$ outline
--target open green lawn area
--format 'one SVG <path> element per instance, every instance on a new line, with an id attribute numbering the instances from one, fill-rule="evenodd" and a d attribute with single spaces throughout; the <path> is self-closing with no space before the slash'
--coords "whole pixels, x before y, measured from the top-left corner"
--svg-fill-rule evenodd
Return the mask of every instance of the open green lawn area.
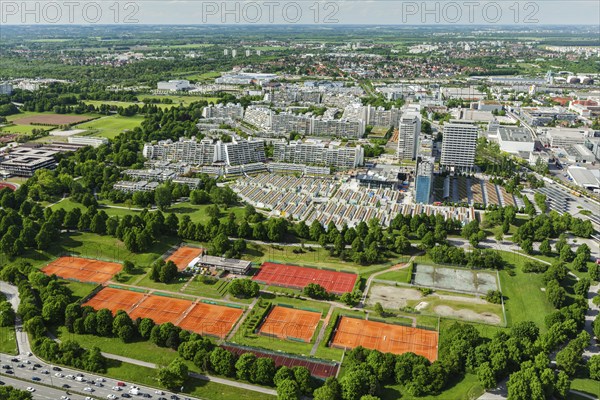
<path id="1" fill-rule="evenodd" d="M 330 306 L 328 303 L 289 297 L 283 296 L 278 296 L 268 293 L 262 293 L 261 297 L 269 301 L 274 305 L 278 305 L 281 304 L 285 306 L 291 306 L 294 308 L 317 312 L 321 313 L 323 319 L 329 310 Z"/>
<path id="2" fill-rule="evenodd" d="M 435 396 L 415 397 L 402 391 L 399 385 L 388 386 L 383 389 L 380 396 L 382 400 L 393 400 L 401 398 L 404 400 L 465 400 L 476 399 L 484 393 L 484 390 L 479 383 L 477 376 L 474 374 L 466 374 L 463 379 L 447 390 Z"/>
<path id="3" fill-rule="evenodd" d="M 73 297 L 80 299 L 85 297 L 92 292 L 92 290 L 98 285 L 91 283 L 87 283 L 71 281 L 63 281 L 63 284 L 67 286 L 71 291 L 73 293 Z"/>
<path id="4" fill-rule="evenodd" d="M 8 354 L 14 355 L 18 354 L 17 347 L 15 332 L 14 327 L 10 326 L 11 327 L 0 327 L 0 352 Z"/>
<path id="5" fill-rule="evenodd" d="M 145 117 L 139 115 L 127 117 L 116 115 L 105 116 L 95 120 L 81 124 L 76 126 L 75 129 L 86 129 L 87 131 L 84 135 L 105 137 L 110 139 L 115 137 L 126 130 L 131 130 L 136 127 L 140 126 L 141 123 Z"/>
<path id="6" fill-rule="evenodd" d="M 171 283 L 167 283 L 155 282 L 150 279 L 149 272 L 141 279 L 137 281 L 135 285 L 144 287 L 173 292 L 180 292 L 181 289 L 189 279 L 189 276 L 178 275 L 178 279 Z"/>
<path id="7" fill-rule="evenodd" d="M 515 276 L 510 276 L 507 270 L 500 271 L 500 276 L 501 290 L 505 299 L 505 305 L 508 327 L 518 322 L 530 320 L 535 322 L 540 328 L 542 332 L 546 331 L 544 317 L 555 310 L 546 299 L 545 292 L 540 290 L 544 286 L 541 274 L 523 273 L 522 268 L 527 259 L 517 254 L 500 251 L 498 252 L 507 263 L 514 267 Z"/>
<path id="8" fill-rule="evenodd" d="M 26 112 L 21 112 L 17 114 L 6 116 L 7 121 L 10 122 L 23 118 L 37 116 L 47 114 L 47 113 L 42 112 L 38 112 L 24 111 Z"/>
<path id="9" fill-rule="evenodd" d="M 212 80 L 221 76 L 221 73 L 216 71 L 209 71 L 211 72 L 201 73 L 195 73 L 188 75 L 186 75 L 186 79 L 198 81 L 208 80 Z"/>
<path id="10" fill-rule="evenodd" d="M 392 271 L 376 276 L 376 279 L 386 280 L 390 281 L 406 283 L 410 283 L 411 279 L 411 269 L 408 267 L 398 270 Z"/>
<path id="11" fill-rule="evenodd" d="M 31 134 L 34 129 L 38 130 L 42 129 L 43 130 L 49 130 L 53 127 L 49 127 L 30 125 L 10 125 L 8 126 L 0 127 L 0 132 L 4 134 L 4 133 L 9 134 Z"/>
<path id="12" fill-rule="evenodd" d="M 110 236 L 103 236 L 91 233 L 83 232 L 61 233 L 61 238 L 49 249 L 44 251 L 36 250 L 29 250 L 22 255 L 20 259 L 31 264 L 36 267 L 43 267 L 55 258 L 67 254 L 80 256 L 86 258 L 92 258 L 118 262 L 122 262 L 128 260 L 139 266 L 149 266 L 163 254 L 172 246 L 179 242 L 173 238 L 167 238 L 160 242 L 153 245 L 151 251 L 146 253 L 133 253 L 127 250 L 122 242 L 117 239 Z"/>
<path id="13" fill-rule="evenodd" d="M 589 378 L 585 379 L 579 378 L 574 378 L 571 383 L 571 389 L 578 390 L 576 391 L 583 392 L 600 398 L 600 382 L 593 380 Z"/>
<path id="14" fill-rule="evenodd" d="M 199 276 L 194 276 L 182 293 L 197 296 L 207 297 L 217 299 L 228 299 L 230 296 L 227 291 L 229 284 L 229 280 L 218 280 L 214 283 L 203 283 Z M 231 298 L 232 301 L 245 302 L 250 302 L 254 299 L 241 299 Z"/>
<path id="15" fill-rule="evenodd" d="M 196 223 L 200 222 L 204 224 L 208 222 L 211 219 L 205 210 L 211 205 L 206 204 L 200 205 L 195 205 L 188 202 L 182 202 L 173 205 L 164 212 L 169 213 L 175 213 L 181 219 L 183 216 L 188 215 L 192 222 Z M 225 221 L 227 217 L 230 213 L 234 213 L 238 222 L 244 216 L 244 208 L 240 206 L 233 206 L 229 208 L 220 207 L 220 217 L 221 221 Z"/>

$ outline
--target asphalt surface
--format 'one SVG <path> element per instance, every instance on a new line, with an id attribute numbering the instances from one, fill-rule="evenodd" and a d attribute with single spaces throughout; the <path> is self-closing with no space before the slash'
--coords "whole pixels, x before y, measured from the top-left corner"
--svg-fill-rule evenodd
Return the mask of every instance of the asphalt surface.
<path id="1" fill-rule="evenodd" d="M 60 397 L 62 396 L 66 396 L 73 400 L 85 400 L 85 396 L 77 395 L 66 395 L 64 391 L 55 388 L 51 388 L 37 384 L 23 381 L 5 376 L 0 376 L 0 381 L 5 385 L 11 386 L 18 389 L 25 390 L 29 387 L 35 389 L 35 390 L 32 394 L 33 399 L 38 400 L 65 400 Z"/>

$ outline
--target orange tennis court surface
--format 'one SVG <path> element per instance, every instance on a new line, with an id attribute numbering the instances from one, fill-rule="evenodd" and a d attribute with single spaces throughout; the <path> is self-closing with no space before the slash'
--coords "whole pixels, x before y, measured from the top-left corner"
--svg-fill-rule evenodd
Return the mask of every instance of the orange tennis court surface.
<path id="1" fill-rule="evenodd" d="M 203 250 L 199 248 L 185 246 L 180 247 L 172 254 L 165 261 L 173 261 L 177 266 L 179 271 L 184 270 L 188 266 L 191 261 L 202 254 Z"/>
<path id="2" fill-rule="evenodd" d="M 202 303 L 193 303 L 192 301 L 142 293 L 126 290 L 107 287 L 101 290 L 83 305 L 92 307 L 97 310 L 107 308 L 114 314 L 119 310 L 125 310 L 132 319 L 143 318 L 150 318 L 157 324 L 170 322 L 184 329 L 201 334 L 208 334 L 222 338 L 226 336 L 243 313 L 243 309 Z"/>
<path id="3" fill-rule="evenodd" d="M 320 320 L 321 314 L 314 312 L 307 311 L 278 306 L 275 306 L 269 313 L 259 330 L 260 334 L 276 337 L 282 339 L 299 339 L 305 342 L 310 342 Z"/>
<path id="4" fill-rule="evenodd" d="M 399 354 L 410 352 L 423 356 L 433 362 L 437 359 L 438 333 L 433 331 L 372 321 L 363 320 L 354 318 L 341 317 L 335 332 L 331 345 L 333 347 L 351 349 L 360 346 L 370 349 L 374 349 L 384 352 Z"/>
<path id="5" fill-rule="evenodd" d="M 289 265 L 266 262 L 262 264 L 258 274 L 252 279 L 266 284 L 303 289 L 310 283 L 318 284 L 325 288 L 328 292 L 340 294 L 348 292 L 352 292 L 357 278 L 357 275 L 351 273 L 341 272 Z"/>
<path id="6" fill-rule="evenodd" d="M 109 309 L 114 314 L 119 310 L 130 312 L 133 306 L 142 300 L 145 295 L 142 293 L 125 290 L 123 290 L 106 287 L 101 290 L 84 304 L 82 306 L 90 306 L 97 310 L 104 308 Z"/>
<path id="7" fill-rule="evenodd" d="M 181 328 L 201 334 L 206 334 L 218 337 L 223 338 L 229 333 L 244 311 L 240 309 L 202 303 L 197 303 L 178 324 Z"/>
<path id="8" fill-rule="evenodd" d="M 169 322 L 174 324 L 184 312 L 192 306 L 192 302 L 188 300 L 178 299 L 160 296 L 151 295 L 147 297 L 130 312 L 130 316 L 132 319 L 141 318 L 150 318 L 157 324 L 161 324 Z"/>
<path id="9" fill-rule="evenodd" d="M 50 275 L 54 274 L 62 278 L 76 280 L 82 282 L 104 283 L 110 280 L 116 274 L 121 271 L 122 265 L 118 263 L 108 262 L 77 257 L 61 257 L 41 269 L 45 274 Z"/>

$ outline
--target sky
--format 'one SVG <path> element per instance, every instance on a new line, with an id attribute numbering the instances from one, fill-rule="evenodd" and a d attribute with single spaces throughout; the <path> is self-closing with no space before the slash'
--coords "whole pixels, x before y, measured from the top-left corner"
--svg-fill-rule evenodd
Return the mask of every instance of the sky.
<path id="1" fill-rule="evenodd" d="M 491 26 L 514 24 L 530 27 L 537 25 L 600 25 L 600 0 L 498 0 L 494 1 L 458 0 L 413 0 L 266 0 L 262 1 L 204 0 L 43 0 L 38 1 L 0 0 L 0 24 L 223 24 L 315 24 L 324 25 L 347 24 L 392 25 L 486 25 Z"/>

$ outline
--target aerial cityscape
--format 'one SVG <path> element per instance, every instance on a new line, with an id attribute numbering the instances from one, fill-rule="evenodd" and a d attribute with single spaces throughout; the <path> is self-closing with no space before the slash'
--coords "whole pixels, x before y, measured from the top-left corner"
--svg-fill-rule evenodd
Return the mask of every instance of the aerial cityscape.
<path id="1" fill-rule="evenodd" d="M 172 2 L 163 22 L 120 23 L 128 5 L 114 2 L 115 22 L 49 21 L 48 4 L 3 3 L 0 32 L 0 399 L 313 400 L 480 400 L 596 399 L 600 397 L 600 18 L 596 4 L 578 26 L 566 10 L 564 25 L 520 22 L 497 24 L 326 23 L 328 18 L 359 14 L 364 2 L 302 4 L 300 11 L 316 13 L 308 24 L 286 23 L 290 4 L 284 4 L 283 23 L 208 23 L 202 19 L 247 9 L 247 3 L 204 3 L 197 24 L 174 16 L 188 11 Z M 403 18 L 420 13 L 424 4 L 402 4 Z M 564 4 L 553 13 L 542 9 L 538 17 L 554 18 Z"/>

